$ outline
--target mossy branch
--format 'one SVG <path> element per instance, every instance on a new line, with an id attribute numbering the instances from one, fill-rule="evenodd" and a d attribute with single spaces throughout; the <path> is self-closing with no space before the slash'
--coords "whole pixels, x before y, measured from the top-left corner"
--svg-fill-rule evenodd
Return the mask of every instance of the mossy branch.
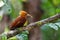
<path id="1" fill-rule="evenodd" d="M 27 30 L 29 31 L 35 27 L 36 25 L 40 27 L 42 25 L 52 21 L 60 18 L 60 14 L 57 14 L 53 16 L 40 21 L 39 21 L 32 23 L 31 23 L 24 28 L 23 26 L 22 30 L 14 30 L 10 31 L 7 33 L 6 34 L 7 38 L 13 37 L 14 36 L 18 34 L 22 31 Z"/>

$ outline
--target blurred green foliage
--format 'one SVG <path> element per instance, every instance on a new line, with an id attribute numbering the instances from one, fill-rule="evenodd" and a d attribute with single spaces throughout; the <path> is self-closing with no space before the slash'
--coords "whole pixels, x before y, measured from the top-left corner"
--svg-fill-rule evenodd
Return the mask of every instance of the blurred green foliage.
<path id="1" fill-rule="evenodd" d="M 4 33 L 0 35 L 0 40 L 7 40 L 7 37 Z"/>
<path id="2" fill-rule="evenodd" d="M 0 12 L 2 10 L 4 14 L 10 15 L 10 16 L 12 20 L 16 18 L 19 14 L 19 10 L 20 12 L 23 8 L 22 0 L 1 0 L 6 4 L 4 6 L 0 8 Z M 43 37 L 41 38 L 44 40 L 60 40 L 60 31 L 59 33 L 60 29 L 60 22 L 55 23 L 49 23 L 42 26 L 41 29 Z M 42 15 L 41 19 L 44 19 L 54 15 L 58 13 L 60 13 L 60 0 L 41 0 L 41 5 L 40 5 L 42 9 L 44 12 L 43 17 Z M 24 31 L 19 34 L 13 37 L 8 39 L 9 40 L 28 40 L 28 36 L 29 32 L 28 31 Z M 2 40 L 7 40 L 7 38 L 5 34 L 4 33 L 9 31 L 8 27 L 7 29 L 6 27 L 5 31 L 2 35 Z M 0 21 L 2 19 L 3 15 L 3 13 L 0 17 Z M 58 20 L 59 22 L 60 19 Z"/>
<path id="3" fill-rule="evenodd" d="M 58 19 L 58 23 L 50 23 L 46 24 L 41 27 L 42 35 L 42 39 L 45 40 L 60 40 L 60 37 L 59 39 L 60 35 L 60 31 L 59 33 L 60 29 L 60 25 L 59 25 L 60 23 L 60 19 Z M 40 18 L 43 19 L 44 19 L 54 15 L 60 13 L 60 0 L 41 0 L 42 4 L 41 3 L 41 7 L 44 11 L 44 15 Z M 56 21 L 55 20 L 55 22 L 56 22 Z"/>
<path id="4" fill-rule="evenodd" d="M 42 38 L 44 40 L 60 40 L 60 31 L 59 33 L 60 29 L 60 22 L 56 22 L 58 23 L 51 23 L 45 24 L 41 27 L 42 35 L 43 35 Z"/>
<path id="5" fill-rule="evenodd" d="M 40 18 L 43 19 L 45 19 L 46 18 L 54 15 L 58 13 L 60 13 L 60 9 L 59 5 L 60 7 L 59 3 L 60 5 L 60 0 L 41 0 L 41 7 L 44 11 L 44 15 Z"/>
<path id="6" fill-rule="evenodd" d="M 22 1 L 23 0 L 1 0 L 3 1 L 5 5 L 0 9 L 5 12 L 3 13 L 9 15 L 10 15 L 10 16 L 12 20 L 16 18 L 19 14 L 19 13 L 22 9 L 23 8 Z"/>
<path id="7" fill-rule="evenodd" d="M 59 6 L 60 4 L 60 0 L 52 0 L 52 1 L 55 6 Z"/>

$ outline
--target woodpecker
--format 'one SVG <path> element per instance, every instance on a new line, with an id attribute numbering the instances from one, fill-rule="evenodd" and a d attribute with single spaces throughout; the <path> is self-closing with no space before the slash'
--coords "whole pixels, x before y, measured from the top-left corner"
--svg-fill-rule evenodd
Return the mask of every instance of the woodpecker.
<path id="1" fill-rule="evenodd" d="M 33 17 L 25 11 L 20 11 L 19 15 L 10 25 L 10 30 L 13 30 L 20 27 L 24 27 L 23 26 L 26 21 L 28 16 Z"/>

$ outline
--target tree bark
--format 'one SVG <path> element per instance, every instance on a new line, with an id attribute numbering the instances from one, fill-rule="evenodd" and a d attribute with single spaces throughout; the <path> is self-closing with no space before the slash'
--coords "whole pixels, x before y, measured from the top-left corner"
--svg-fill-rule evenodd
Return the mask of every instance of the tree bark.
<path id="1" fill-rule="evenodd" d="M 40 20 L 40 18 L 42 15 L 40 7 L 40 0 L 30 0 L 26 3 L 24 3 L 24 8 L 26 9 L 23 9 L 29 13 L 29 14 L 33 16 L 33 18 L 30 18 L 28 19 L 29 23 L 35 22 Z M 41 40 L 41 36 L 40 29 L 39 27 L 35 27 L 35 28 L 31 30 L 29 36 L 29 40 Z"/>
<path id="2" fill-rule="evenodd" d="M 3 14 L 3 17 L 1 21 L 0 22 L 0 34 L 4 32 L 6 26 L 8 26 L 10 22 L 10 16 L 6 14 Z"/>

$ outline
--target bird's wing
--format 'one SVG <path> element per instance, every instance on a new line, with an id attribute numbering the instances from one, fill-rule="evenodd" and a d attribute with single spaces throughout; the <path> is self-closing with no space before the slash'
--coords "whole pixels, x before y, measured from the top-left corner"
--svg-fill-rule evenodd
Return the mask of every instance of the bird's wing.
<path id="1" fill-rule="evenodd" d="M 20 27 L 22 27 L 24 24 L 26 20 L 23 16 L 23 18 L 19 16 L 20 17 L 17 17 L 15 21 L 10 25 L 10 29 L 14 29 Z"/>

